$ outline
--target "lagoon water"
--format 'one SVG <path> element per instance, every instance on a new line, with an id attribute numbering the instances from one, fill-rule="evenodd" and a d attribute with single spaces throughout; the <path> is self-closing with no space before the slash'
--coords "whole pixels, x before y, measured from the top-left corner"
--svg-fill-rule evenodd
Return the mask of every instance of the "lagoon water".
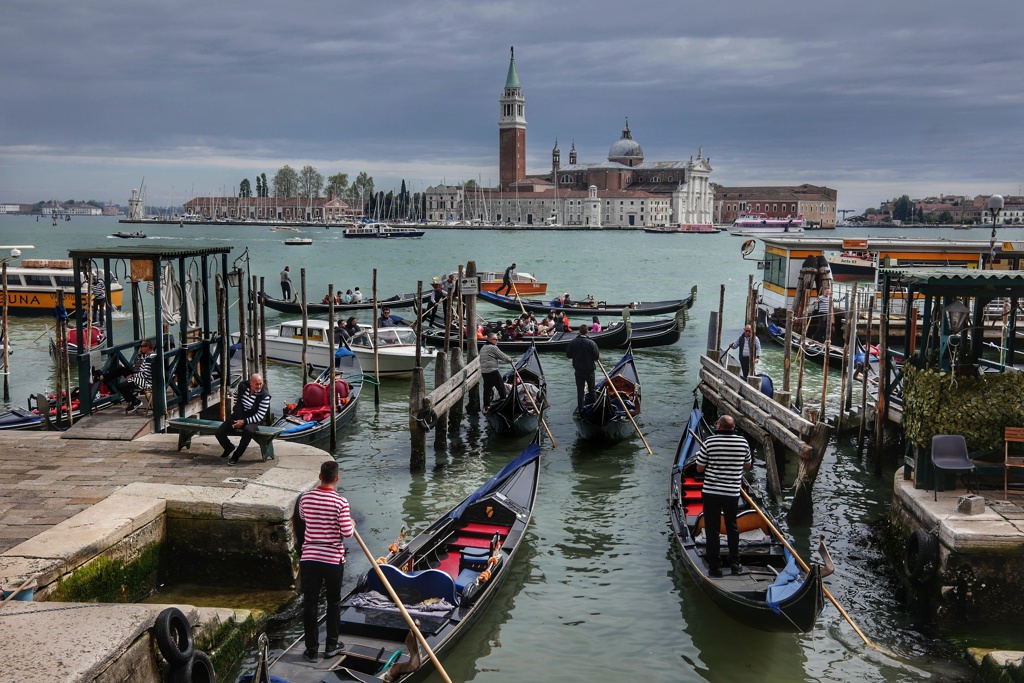
<path id="1" fill-rule="evenodd" d="M 369 293 L 375 267 L 382 297 L 409 290 L 472 259 L 480 269 L 502 269 L 512 261 L 549 284 L 549 290 L 618 301 L 680 298 L 696 283 L 700 293 L 678 345 L 636 351 L 645 400 L 641 428 L 655 454 L 649 456 L 638 438 L 604 449 L 577 442 L 571 418 L 575 398 L 571 367 L 562 355 L 543 355 L 552 406 L 545 416 L 560 447 L 545 445 L 538 503 L 528 537 L 490 611 L 443 662 L 452 680 L 520 681 L 645 679 L 655 681 L 978 681 L 961 657 L 963 645 L 1024 645 L 977 635 L 960 638 L 915 625 L 893 598 L 898 577 L 885 562 L 874 539 L 875 525 L 887 515 L 894 463 L 877 479 L 844 442 L 830 448 L 815 487 L 814 520 L 790 531 L 805 558 L 811 540 L 825 533 L 838 569 L 826 585 L 864 631 L 896 657 L 871 652 L 830 604 L 813 631 L 804 635 L 768 634 L 747 628 L 720 613 L 675 565 L 666 507 L 669 466 L 691 405 L 710 311 L 718 308 L 720 285 L 726 287 L 726 340 L 739 334 L 748 275 L 756 274 L 755 262 L 740 259 L 740 240 L 726 234 L 662 235 L 633 232 L 488 232 L 433 230 L 420 240 L 343 240 L 339 229 L 304 229 L 312 247 L 283 246 L 284 235 L 262 227 L 174 225 L 121 226 L 109 218 L 78 218 L 56 225 L 29 217 L 0 216 L 0 244 L 34 244 L 25 258 L 67 258 L 67 249 L 128 244 L 107 236 L 120 229 L 146 231 L 146 245 L 231 245 L 231 261 L 247 248 L 250 273 L 266 277 L 269 291 L 279 296 L 278 274 L 287 263 L 298 287 L 300 267 L 306 269 L 310 299 L 320 300 L 330 282 L 342 290 L 356 286 Z M 373 551 L 382 554 L 403 523 L 417 533 L 493 474 L 528 442 L 491 439 L 483 419 L 469 415 L 444 447 L 434 448 L 430 436 L 426 471 L 410 471 L 406 385 L 391 380 L 382 386 L 379 409 L 366 392 L 334 455 L 341 465 L 343 493 L 351 502 L 361 534 Z M 44 319 L 13 318 L 10 336 L 14 349 L 11 380 L 12 404 L 53 383 L 52 364 L 39 338 Z M 297 395 L 302 380 L 298 369 L 274 365 L 268 373 L 275 412 Z M 355 543 L 350 543 L 346 587 L 369 565 Z M 966 232 L 914 230 L 915 236 L 988 239 L 988 230 Z M 782 353 L 765 343 L 766 371 L 781 377 Z M 274 634 L 274 647 L 282 647 L 302 630 L 296 621 Z M 999 239 L 1023 239 L 1024 230 L 1004 229 Z M 836 236 L 862 237 L 873 231 L 846 229 Z M 120 342 L 130 330 L 123 322 L 116 331 Z M 808 391 L 820 393 L 820 382 L 809 379 Z M 607 368 L 620 356 L 604 351 Z M 484 305 L 483 315 L 506 317 Z M 269 323 L 285 319 L 268 309 Z"/>

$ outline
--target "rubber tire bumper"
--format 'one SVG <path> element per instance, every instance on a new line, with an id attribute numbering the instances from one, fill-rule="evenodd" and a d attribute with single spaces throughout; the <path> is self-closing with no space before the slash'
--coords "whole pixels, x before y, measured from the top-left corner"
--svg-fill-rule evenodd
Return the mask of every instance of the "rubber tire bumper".
<path id="1" fill-rule="evenodd" d="M 163 657 L 174 667 L 186 665 L 192 660 L 194 652 L 194 639 L 191 625 L 181 610 L 175 607 L 171 607 L 164 610 L 157 616 L 154 627 L 157 644 Z"/>
<path id="2" fill-rule="evenodd" d="M 191 658 L 185 664 L 173 666 L 166 683 L 216 683 L 216 675 L 213 665 L 208 655 L 201 651 L 195 650 Z"/>
<path id="3" fill-rule="evenodd" d="M 915 530 L 910 536 L 907 542 L 904 558 L 904 571 L 908 578 L 918 583 L 924 583 L 930 580 L 935 574 L 938 568 L 939 558 L 939 540 L 934 534 L 921 530 Z"/>

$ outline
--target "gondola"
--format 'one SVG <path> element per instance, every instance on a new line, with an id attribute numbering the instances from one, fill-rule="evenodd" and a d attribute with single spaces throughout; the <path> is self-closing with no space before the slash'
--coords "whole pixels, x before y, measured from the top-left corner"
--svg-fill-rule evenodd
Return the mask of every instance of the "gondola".
<path id="1" fill-rule="evenodd" d="M 539 314 L 545 314 L 551 310 L 563 309 L 570 315 L 584 314 L 602 316 L 621 316 L 622 312 L 628 310 L 631 316 L 652 316 L 673 314 L 691 308 L 696 298 L 696 285 L 691 288 L 691 293 L 686 299 L 646 302 L 641 301 L 619 304 L 610 304 L 590 298 L 561 306 L 551 302 L 535 299 L 525 299 L 512 296 L 505 296 L 483 290 L 476 295 L 480 300 L 507 310 L 533 312 Z"/>
<path id="2" fill-rule="evenodd" d="M 314 380 L 303 387 L 301 398 L 294 405 L 288 405 L 280 418 L 272 426 L 284 430 L 278 438 L 299 443 L 312 444 L 322 441 L 330 435 L 331 429 L 329 389 L 330 385 L 330 369 L 326 369 Z M 340 348 L 336 353 L 335 358 L 337 406 L 335 412 L 335 425 L 338 430 L 348 424 L 354 416 L 363 381 L 362 369 L 358 358 L 348 349 Z"/>
<path id="3" fill-rule="evenodd" d="M 66 405 L 66 398 L 60 419 L 57 415 L 57 396 L 53 393 L 47 394 L 37 394 L 28 398 L 27 408 L 16 406 L 0 414 L 0 431 L 27 431 L 48 428 L 67 428 Z M 71 416 L 74 421 L 81 419 L 80 396 L 79 386 L 74 386 L 71 391 Z M 98 381 L 93 384 L 94 398 L 94 408 L 97 401 L 106 399 L 111 396 L 111 392 L 105 384 Z M 38 406 L 45 403 L 44 413 Z M 49 420 L 50 427 L 45 426 Z"/>
<path id="4" fill-rule="evenodd" d="M 809 573 L 802 571 L 779 539 L 773 536 L 770 525 L 760 513 L 741 499 L 738 521 L 741 534 L 740 558 L 744 573 L 713 578 L 705 561 L 701 489 L 703 476 L 697 474 L 695 462 L 702 434 L 710 432 L 703 424 L 701 411 L 695 407 L 691 412 L 687 428 L 680 440 L 671 473 L 669 497 L 672 530 L 684 568 L 697 585 L 718 607 L 738 620 L 760 630 L 775 632 L 806 632 L 812 629 L 824 605 L 823 574 L 821 565 L 811 564 Z M 728 549 L 722 524 L 721 550 L 724 554 Z"/>
<path id="5" fill-rule="evenodd" d="M 630 342 L 622 347 L 643 348 L 672 345 L 679 341 L 683 325 L 682 319 L 678 315 L 668 320 L 663 320 L 632 323 L 631 337 Z"/>
<path id="6" fill-rule="evenodd" d="M 261 294 L 266 307 L 282 312 L 292 314 L 301 314 L 302 305 L 297 301 L 287 301 L 271 297 L 265 293 Z M 378 310 L 385 305 L 392 309 L 409 308 L 415 305 L 418 297 L 415 293 L 396 295 L 386 299 L 378 300 L 377 305 Z M 353 311 L 359 311 L 372 310 L 374 306 L 372 299 L 356 303 L 334 303 L 335 314 Z M 327 315 L 330 309 L 330 304 L 309 302 L 306 307 L 308 315 Z M 421 300 L 425 303 L 432 294 L 428 291 L 423 293 Z"/>
<path id="7" fill-rule="evenodd" d="M 515 371 L 510 370 L 503 378 L 507 391 L 505 399 L 492 402 L 484 411 L 489 426 L 498 435 L 521 435 L 537 432 L 542 413 L 547 404 L 546 393 L 547 386 L 540 360 L 535 347 L 530 347 L 515 364 Z M 525 395 L 530 391 L 530 396 Z"/>
<path id="8" fill-rule="evenodd" d="M 794 353 L 803 346 L 805 357 L 810 361 L 823 365 L 825 357 L 825 344 L 816 340 L 804 337 L 794 330 L 791 336 L 791 348 Z M 828 344 L 828 362 L 831 368 L 843 369 L 843 346 L 834 344 Z M 769 322 L 766 329 L 769 336 L 773 342 L 785 348 L 785 329 Z M 864 345 L 858 337 L 856 341 L 856 350 L 854 354 L 862 354 L 864 350 Z M 869 374 L 873 376 L 876 372 L 872 369 Z"/>
<path id="9" fill-rule="evenodd" d="M 641 414 L 641 386 L 633 359 L 632 350 L 628 348 L 626 353 L 608 374 L 614 389 L 610 386 L 607 377 L 596 382 L 594 402 L 590 403 L 585 400 L 582 410 L 574 410 L 573 417 L 579 437 L 585 440 L 607 443 L 618 443 L 636 431 L 630 416 L 635 420 Z"/>
<path id="10" fill-rule="evenodd" d="M 534 508 L 538 484 L 540 448 L 536 440 L 470 496 L 378 565 L 405 605 L 432 650 L 442 659 L 464 633 L 473 629 L 506 578 L 512 561 L 524 538 Z M 412 633 L 372 567 L 343 599 L 340 618 L 341 655 L 311 663 L 303 658 L 304 643 L 301 637 L 267 666 L 263 650 L 252 680 L 282 680 L 291 683 L 318 683 L 325 681 L 400 682 L 422 673 L 431 666 L 426 652 L 411 639 Z M 321 624 L 320 643 L 325 642 L 325 627 Z"/>
<path id="11" fill-rule="evenodd" d="M 530 336 L 517 340 L 500 340 L 500 323 L 488 323 L 484 329 L 485 333 L 492 330 L 499 333 L 498 347 L 507 352 L 523 353 L 534 345 L 539 353 L 553 351 L 564 352 L 570 343 L 578 334 L 576 331 L 558 332 L 549 337 L 541 336 Z M 590 338 L 602 349 L 616 349 L 628 345 L 631 335 L 631 323 L 625 321 L 611 325 L 600 332 L 588 334 Z M 444 330 L 438 329 L 424 329 L 422 335 L 425 344 L 436 347 L 443 347 L 445 342 Z M 460 340 L 457 334 L 450 334 L 448 344 L 457 346 Z"/>

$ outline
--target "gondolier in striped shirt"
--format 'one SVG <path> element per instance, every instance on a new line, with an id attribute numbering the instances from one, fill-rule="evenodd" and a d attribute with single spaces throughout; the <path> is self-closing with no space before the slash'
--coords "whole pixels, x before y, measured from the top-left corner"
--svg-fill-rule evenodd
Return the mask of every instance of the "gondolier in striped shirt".
<path id="1" fill-rule="evenodd" d="M 325 588 L 327 599 L 325 657 L 337 656 L 343 646 L 339 641 L 339 629 L 341 594 L 345 557 L 343 538 L 351 538 L 355 532 L 348 501 L 335 490 L 340 477 L 337 461 L 328 461 L 321 464 L 318 486 L 302 495 L 299 504 L 299 515 L 305 524 L 305 532 L 301 550 L 300 568 L 303 597 L 304 655 L 307 660 L 316 662 L 318 651 L 318 628 L 317 615 L 321 586 Z"/>
<path id="2" fill-rule="evenodd" d="M 751 451 L 745 437 L 736 433 L 734 418 L 724 414 L 718 420 L 716 432 L 705 440 L 697 456 L 696 465 L 698 473 L 704 473 L 702 492 L 705 537 L 705 557 L 711 577 L 722 577 L 720 545 L 720 519 L 724 515 L 728 544 L 728 561 L 733 574 L 740 574 L 742 570 L 739 554 L 739 534 L 737 522 L 737 512 L 744 469 L 752 469 Z"/>
<path id="3" fill-rule="evenodd" d="M 215 434 L 218 441 L 224 450 L 221 457 L 230 457 L 228 464 L 235 466 L 251 441 L 254 434 L 269 410 L 271 397 L 264 387 L 263 377 L 258 373 L 253 373 L 248 382 L 241 382 L 236 393 L 231 416 L 219 426 Z M 236 449 L 227 436 L 234 430 L 241 430 L 241 438 Z"/>
<path id="4" fill-rule="evenodd" d="M 111 380 L 117 379 L 116 388 L 127 404 L 126 413 L 133 412 L 142 406 L 143 402 L 138 396 L 138 392 L 153 389 L 152 365 L 155 359 L 155 343 L 148 339 L 143 339 L 140 343 L 135 368 L 121 366 L 107 373 L 99 375 L 99 380 L 107 383 Z"/>

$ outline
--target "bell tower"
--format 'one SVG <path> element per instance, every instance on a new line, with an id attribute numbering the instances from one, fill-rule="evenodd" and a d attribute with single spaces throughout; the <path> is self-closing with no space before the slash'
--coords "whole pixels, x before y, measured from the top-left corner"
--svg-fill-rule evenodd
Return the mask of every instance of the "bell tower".
<path id="1" fill-rule="evenodd" d="M 522 94 L 514 58 L 514 46 L 510 51 L 510 61 L 505 86 L 500 100 L 501 114 L 499 121 L 499 169 L 500 189 L 507 190 L 516 182 L 525 178 L 525 150 L 526 136 L 525 99 Z"/>

